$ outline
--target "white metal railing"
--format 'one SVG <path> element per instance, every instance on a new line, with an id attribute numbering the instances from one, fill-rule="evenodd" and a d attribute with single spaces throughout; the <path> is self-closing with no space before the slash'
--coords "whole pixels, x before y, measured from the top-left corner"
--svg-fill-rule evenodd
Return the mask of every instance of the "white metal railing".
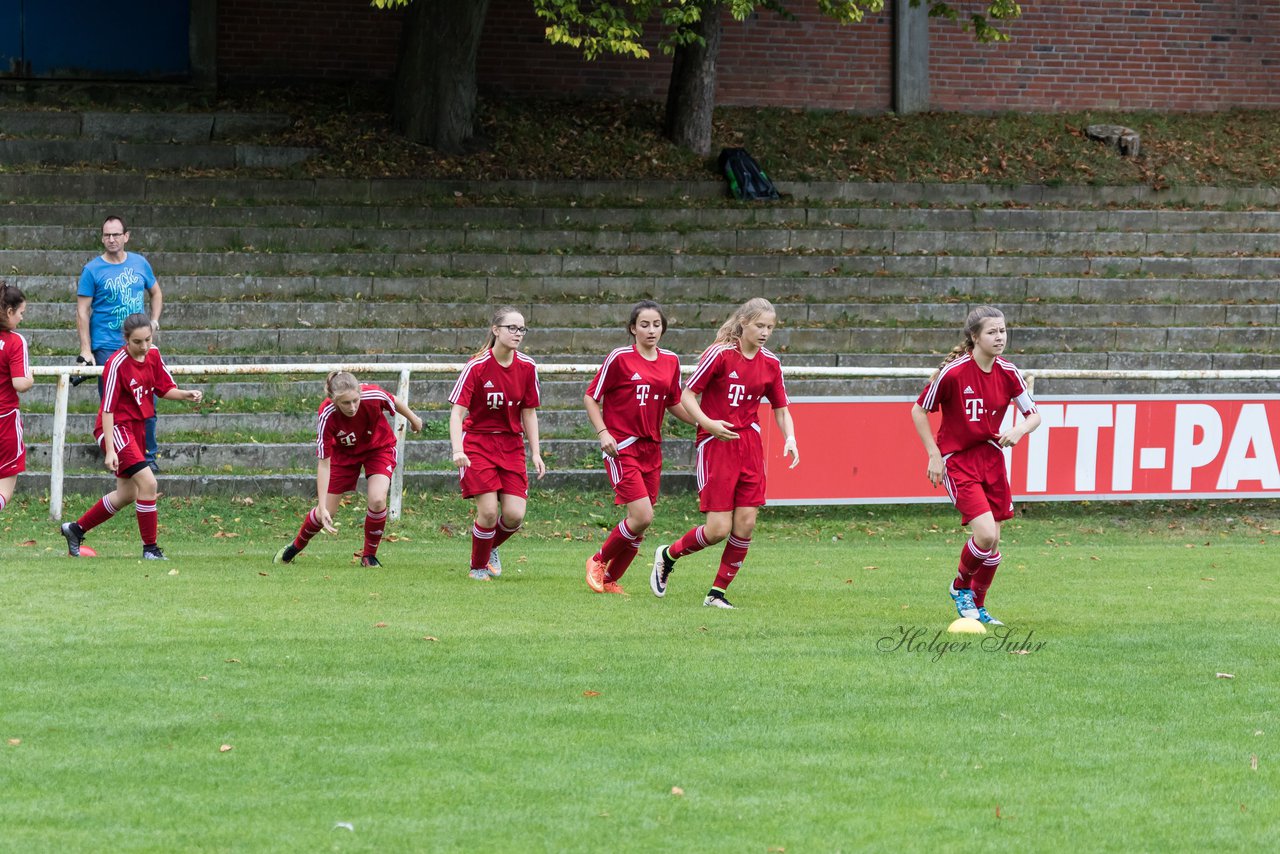
<path id="1" fill-rule="evenodd" d="M 216 376 L 294 374 L 327 375 L 330 371 L 341 370 L 361 375 L 378 374 L 399 374 L 396 397 L 408 406 L 411 374 L 440 374 L 456 376 L 466 367 L 464 363 L 353 363 L 312 363 L 224 365 L 167 365 L 174 376 Z M 56 521 L 61 520 L 68 402 L 71 376 L 100 376 L 101 366 L 33 366 L 32 375 L 57 377 L 53 429 L 51 434 L 50 515 Z M 1042 369 L 1022 371 L 1033 391 L 1035 379 L 1154 380 L 1280 380 L 1280 370 L 1100 370 Z M 845 367 L 784 366 L 784 375 L 789 378 L 929 378 L 935 368 Z M 388 504 L 391 519 L 396 521 L 401 515 L 407 421 L 397 414 L 394 427 L 397 443 L 398 459 L 402 461 L 393 475 Z M 595 374 L 600 364 L 538 364 L 539 375 L 574 374 Z M 682 372 L 692 372 L 694 365 L 683 365 Z"/>

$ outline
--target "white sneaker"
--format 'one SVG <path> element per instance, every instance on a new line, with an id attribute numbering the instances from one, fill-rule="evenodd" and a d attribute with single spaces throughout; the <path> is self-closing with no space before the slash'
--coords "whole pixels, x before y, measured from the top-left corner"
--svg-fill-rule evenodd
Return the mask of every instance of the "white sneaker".
<path id="1" fill-rule="evenodd" d="M 717 590 L 711 590 L 704 600 L 703 605 L 707 607 L 714 607 L 724 609 L 733 609 L 735 608 L 725 597 L 724 593 Z"/>
<path id="2" fill-rule="evenodd" d="M 669 546 L 663 545 L 656 549 L 651 573 L 650 582 L 651 589 L 654 595 L 660 598 L 665 596 L 669 576 L 674 570 L 676 561 L 669 556 Z"/>

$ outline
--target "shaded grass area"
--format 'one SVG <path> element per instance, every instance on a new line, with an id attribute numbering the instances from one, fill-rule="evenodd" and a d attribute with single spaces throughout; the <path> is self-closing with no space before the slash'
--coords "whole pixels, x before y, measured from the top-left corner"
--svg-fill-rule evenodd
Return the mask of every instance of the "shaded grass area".
<path id="1" fill-rule="evenodd" d="M 39 500 L 24 495 L 0 517 L 0 602 L 5 614 L 0 754 L 6 777 L 5 841 L 19 850 L 396 850 L 408 839 L 425 850 L 600 849 L 812 850 L 910 848 L 987 851 L 995 842 L 1029 850 L 1274 849 L 1280 820 L 1274 769 L 1277 691 L 1270 676 L 1279 603 L 1267 569 L 1277 511 L 1272 502 L 1038 507 L 1007 526 L 1006 563 L 992 594 L 1012 633 L 966 647 L 938 633 L 953 616 L 943 589 L 960 539 L 951 510 L 924 508 L 767 509 L 728 613 L 699 607 L 715 555 L 682 560 L 664 601 L 645 593 L 643 557 L 625 581 L 632 598 L 592 596 L 581 582 L 581 562 L 615 513 L 583 495 L 536 494 L 528 532 L 504 546 L 505 578 L 486 585 L 465 579 L 467 505 L 459 499 L 420 498 L 383 548 L 384 570 L 352 567 L 356 506 L 343 509 L 339 539 L 320 538 L 291 568 L 268 563 L 305 509 L 303 502 L 170 501 L 161 506 L 164 543 L 174 559 L 159 566 L 121 557 L 75 562 L 45 551 L 48 526 Z M 133 520 L 118 519 L 93 536 L 102 554 L 134 554 Z M 659 508 L 662 537 L 697 517 L 683 498 Z M 1063 607 L 1064 577 L 1089 591 L 1089 607 Z M 35 531 L 36 547 L 13 543 Z"/>
<path id="2" fill-rule="evenodd" d="M 1270 184 L 1280 172 L 1280 122 L 1273 111 L 1232 110 L 1218 113 L 1094 112 L 983 115 L 925 114 L 907 116 L 790 109 L 719 108 L 714 115 L 712 152 L 726 146 L 746 146 L 776 181 L 968 182 L 1006 184 L 1144 184 L 1156 187 Z M 451 156 L 406 141 L 391 131 L 389 94 L 376 88 L 319 86 L 228 91 L 213 105 L 190 105 L 195 108 L 286 112 L 293 120 L 290 131 L 258 141 L 317 147 L 322 153 L 307 164 L 283 173 L 293 176 L 494 179 L 713 179 L 714 162 L 673 146 L 660 136 L 662 104 L 629 100 L 517 100 L 482 96 L 479 102 L 476 146 L 465 155 Z M 1129 160 L 1084 137 L 1083 128 L 1096 122 L 1126 125 L 1142 134 L 1142 156 Z M 118 104 L 116 109 L 158 109 L 156 103 Z M 93 170 L 112 171 L 118 167 L 94 165 Z M 226 174 L 213 169 L 188 174 Z"/>

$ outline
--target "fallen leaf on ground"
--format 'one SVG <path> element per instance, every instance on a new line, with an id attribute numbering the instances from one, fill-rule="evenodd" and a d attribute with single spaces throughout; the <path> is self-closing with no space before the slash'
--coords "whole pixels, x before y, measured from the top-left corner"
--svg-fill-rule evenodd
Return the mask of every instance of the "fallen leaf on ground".
<path id="1" fill-rule="evenodd" d="M 22 740 L 19 738 L 10 738 L 7 743 L 11 746 L 16 746 L 20 745 Z"/>
<path id="2" fill-rule="evenodd" d="M 225 753 L 233 750 L 233 746 L 229 744 L 222 744 L 219 749 L 220 752 Z"/>
<path id="3" fill-rule="evenodd" d="M 1216 672 L 1216 678 L 1223 679 L 1233 679 L 1235 678 L 1234 674 L 1227 673 L 1221 672 Z"/>
<path id="4" fill-rule="evenodd" d="M 36 546 L 37 544 L 36 540 L 32 539 L 33 540 L 28 540 L 24 541 L 19 544 L 22 547 L 27 547 Z"/>
<path id="5" fill-rule="evenodd" d="M 583 697 L 595 697 L 600 696 L 600 692 L 588 690 L 583 692 Z"/>
<path id="6" fill-rule="evenodd" d="M 377 622 L 379 623 L 375 623 L 374 627 L 377 628 L 385 628 L 389 625 L 388 624 L 384 622 Z"/>
<path id="7" fill-rule="evenodd" d="M 428 635 L 423 637 L 423 640 L 431 642 L 438 642 L 438 637 Z"/>
<path id="8" fill-rule="evenodd" d="M 1258 770 L 1258 757 L 1256 754 L 1251 756 L 1250 766 L 1251 770 L 1256 771 Z"/>
<path id="9" fill-rule="evenodd" d="M 685 793 L 682 788 L 677 786 L 673 786 L 671 790 L 671 794 L 675 796 L 682 797 Z"/>
<path id="10" fill-rule="evenodd" d="M 241 659 L 231 658 L 230 658 L 225 660 L 226 663 L 234 663 L 238 664 L 241 663 Z"/>

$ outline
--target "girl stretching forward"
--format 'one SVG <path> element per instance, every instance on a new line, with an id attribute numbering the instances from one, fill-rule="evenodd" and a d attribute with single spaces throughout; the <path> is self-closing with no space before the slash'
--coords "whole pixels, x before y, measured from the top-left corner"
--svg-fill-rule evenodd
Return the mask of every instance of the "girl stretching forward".
<path id="1" fill-rule="evenodd" d="M 706 515 L 706 523 L 689 531 L 669 546 L 657 548 L 650 579 L 654 595 L 663 597 L 677 560 L 728 538 L 713 585 L 704 600 L 704 606 L 732 609 L 725 592 L 745 560 L 759 507 L 765 504 L 764 454 L 758 412 L 760 401 L 767 398 L 773 406 L 774 418 L 785 439 L 783 454 L 792 457 L 792 469 L 800 460 L 779 359 L 764 346 L 776 326 L 776 314 L 770 301 L 757 297 L 741 305 L 721 327 L 712 346 L 707 349 L 682 391 L 682 402 L 697 424 L 697 478 L 701 509 Z"/>
<path id="2" fill-rule="evenodd" d="M 527 507 L 528 479 L 523 440 L 527 437 L 539 480 L 547 471 L 541 455 L 537 411 L 541 397 L 535 361 L 518 350 L 527 331 L 523 316 L 514 308 L 503 306 L 494 311 L 485 347 L 466 364 L 450 395 L 450 434 L 453 461 L 459 470 L 462 496 L 476 500 L 469 576 L 473 579 L 487 581 L 502 574 L 495 550 L 521 527 Z"/>
<path id="3" fill-rule="evenodd" d="M 75 522 L 64 523 L 60 529 L 67 542 L 69 556 L 79 557 L 81 544 L 87 532 L 103 523 L 130 503 L 134 503 L 137 523 L 143 546 L 142 558 L 152 560 L 165 560 L 165 556 L 157 544 L 157 480 L 146 459 L 145 425 L 147 419 L 155 416 L 153 394 L 167 399 L 201 402 L 202 391 L 178 389 L 159 351 L 152 344 L 153 325 L 149 315 L 137 313 L 126 317 L 122 329 L 126 344 L 107 359 L 103 375 L 103 394 L 94 431 L 95 438 L 105 454 L 104 465 L 117 476 L 117 486 Z"/>
<path id="4" fill-rule="evenodd" d="M 23 319 L 26 305 L 25 296 L 19 288 L 0 281 L 0 512 L 4 508 L 13 495 L 18 474 L 24 471 L 26 452 L 19 406 L 19 395 L 29 390 L 34 383 L 25 339 L 16 332 Z"/>
<path id="5" fill-rule="evenodd" d="M 662 466 L 662 424 L 668 410 L 687 423 L 695 423 L 681 403 L 680 366 L 677 354 L 657 347 L 668 323 L 659 304 L 646 299 L 633 306 L 627 328 L 634 344 L 611 351 L 589 385 L 583 403 L 600 442 L 606 473 L 615 492 L 615 503 L 626 507 L 626 518 L 608 535 L 600 550 L 586 560 L 586 583 L 595 593 L 625 593 L 618 583 L 639 550 L 644 533 L 653 521 L 653 507 L 657 500 Z"/>
<path id="6" fill-rule="evenodd" d="M 363 551 L 359 554 L 361 566 L 372 567 L 382 566 L 375 555 L 384 531 L 390 482 L 397 464 L 396 436 L 383 413 L 397 413 L 405 417 L 414 433 L 422 429 L 421 419 L 402 402 L 376 385 L 359 383 L 353 375 L 344 371 L 334 371 L 327 376 L 325 387 L 327 396 L 318 410 L 317 446 L 317 505 L 307 515 L 293 542 L 283 547 L 274 558 L 274 563 L 291 563 L 296 556 L 321 529 L 336 535 L 332 519 L 342 495 L 355 489 L 362 467 L 366 475 L 367 497 Z"/>
<path id="7" fill-rule="evenodd" d="M 985 610 L 985 597 L 1003 556 L 998 550 L 1001 522 L 1015 515 L 1003 451 L 1040 426 L 1041 418 L 1024 380 L 1014 365 L 1001 357 L 1008 341 L 1004 315 L 992 306 L 978 306 L 967 315 L 964 331 L 965 339 L 948 354 L 912 408 L 914 426 L 928 454 L 927 477 L 935 488 L 941 482 L 961 515 L 961 525 L 970 525 L 972 536 L 961 549 L 958 573 L 949 590 L 959 616 L 995 625 L 1004 625 Z M 1002 433 L 999 429 L 1010 401 L 1015 402 L 1024 416 L 1022 423 Z M 942 420 L 935 440 L 931 433 L 927 412 L 941 410 Z"/>

